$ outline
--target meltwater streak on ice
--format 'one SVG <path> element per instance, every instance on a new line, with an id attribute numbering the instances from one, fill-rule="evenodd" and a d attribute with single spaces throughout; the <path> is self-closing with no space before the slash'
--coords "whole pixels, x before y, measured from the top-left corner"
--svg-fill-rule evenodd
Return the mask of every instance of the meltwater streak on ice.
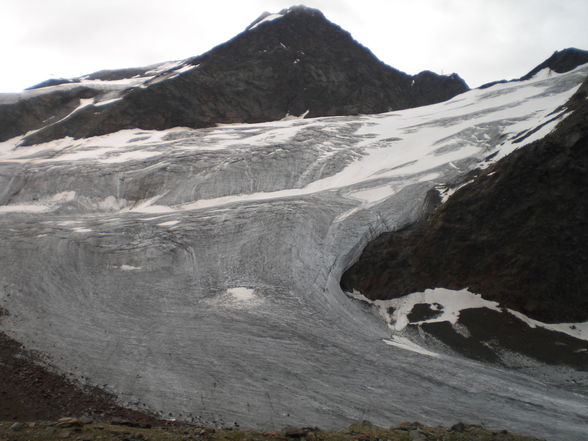
<path id="1" fill-rule="evenodd" d="M 386 426 L 405 419 L 447 424 L 460 420 L 479 422 L 554 439 L 587 439 L 588 397 L 514 373 L 447 356 L 434 357 L 398 347 L 412 342 L 392 338 L 386 323 L 340 291 L 338 278 L 372 236 L 415 220 L 427 190 L 467 172 L 491 153 L 513 148 L 509 139 L 554 117 L 549 114 L 571 96 L 588 72 L 588 67 L 565 74 L 468 92 L 448 102 L 412 110 L 372 116 L 323 118 L 194 130 L 180 128 L 161 132 L 132 130 L 96 138 L 56 141 L 35 147 L 16 147 L 17 139 L 0 145 L 1 212 L 0 228 L 5 246 L 0 249 L 0 305 L 11 312 L 0 324 L 3 330 L 31 348 L 47 353 L 54 367 L 116 392 L 124 402 L 195 421 L 275 427 L 291 424 L 333 427 L 364 417 Z"/>

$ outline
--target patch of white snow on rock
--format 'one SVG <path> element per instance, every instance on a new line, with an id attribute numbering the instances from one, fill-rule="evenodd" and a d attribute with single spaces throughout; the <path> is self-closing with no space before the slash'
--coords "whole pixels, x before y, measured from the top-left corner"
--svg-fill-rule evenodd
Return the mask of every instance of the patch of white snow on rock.
<path id="1" fill-rule="evenodd" d="M 439 288 L 427 289 L 423 292 L 416 292 L 397 298 L 386 300 L 370 300 L 357 291 L 346 293 L 349 297 L 374 305 L 380 315 L 394 332 L 404 331 L 409 324 L 420 325 L 425 323 L 448 322 L 454 325 L 458 323 L 460 312 L 467 309 L 485 308 L 500 312 L 508 312 L 532 328 L 539 327 L 552 331 L 564 333 L 572 337 L 588 341 L 588 322 L 551 324 L 532 319 L 524 314 L 511 309 L 502 307 L 499 303 L 483 299 L 480 294 L 472 293 L 467 289 L 455 290 Z M 421 321 L 411 322 L 408 317 L 414 307 L 419 304 L 425 304 L 430 305 L 431 309 L 440 313 L 434 317 Z"/>
<path id="2" fill-rule="evenodd" d="M 252 25 L 246 30 L 250 31 L 265 23 L 275 20 L 279 18 L 283 17 L 283 14 L 277 13 L 272 13 L 274 14 L 269 14 Z"/>

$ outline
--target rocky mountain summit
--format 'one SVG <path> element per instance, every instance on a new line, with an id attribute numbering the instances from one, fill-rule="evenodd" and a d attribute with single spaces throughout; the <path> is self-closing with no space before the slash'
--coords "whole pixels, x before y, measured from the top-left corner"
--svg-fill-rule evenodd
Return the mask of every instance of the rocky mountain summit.
<path id="1" fill-rule="evenodd" d="M 326 19 L 320 11 L 300 6 L 268 16 L 264 14 L 233 39 L 200 56 L 177 62 L 138 69 L 99 72 L 74 80 L 54 80 L 43 83 L 19 96 L 13 96 L 13 103 L 0 103 L 0 141 L 32 131 L 23 141 L 24 146 L 68 136 L 76 138 L 107 134 L 123 129 L 139 128 L 160 130 L 179 126 L 195 128 L 210 127 L 218 123 L 257 122 L 279 120 L 289 115 L 313 117 L 333 115 L 369 114 L 414 107 L 443 101 L 469 89 L 464 81 L 455 74 L 444 76 L 426 72 L 411 76 L 383 64 L 370 51 L 352 39 L 350 34 Z"/>

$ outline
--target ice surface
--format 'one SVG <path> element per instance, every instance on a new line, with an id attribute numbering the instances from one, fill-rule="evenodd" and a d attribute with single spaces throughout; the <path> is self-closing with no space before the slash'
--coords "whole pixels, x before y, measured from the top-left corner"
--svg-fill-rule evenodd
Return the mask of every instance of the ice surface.
<path id="1" fill-rule="evenodd" d="M 405 420 L 450 424 L 459 420 L 474 421 L 556 440 L 586 440 L 588 402 L 585 390 L 560 384 L 546 385 L 528 376 L 435 352 L 416 337 L 390 327 L 366 305 L 344 295 L 339 288 L 340 275 L 357 257 L 368 240 L 383 231 L 401 227 L 418 217 L 427 191 L 463 176 L 491 155 L 525 145 L 512 140 L 554 117 L 550 113 L 566 101 L 588 74 L 586 66 L 569 73 L 471 91 L 441 104 L 379 115 L 290 120 L 259 124 L 236 124 L 198 130 L 179 128 L 162 131 L 126 130 L 109 135 L 77 140 L 67 138 L 29 147 L 19 146 L 20 137 L 0 144 L 0 226 L 0 305 L 11 313 L 0 321 L 0 328 L 30 348 L 45 354 L 56 369 L 117 393 L 121 401 L 193 421 L 278 428 L 290 424 L 335 427 L 366 417 L 375 423 L 388 425 Z M 443 314 L 454 321 L 464 303 L 454 304 L 437 292 L 433 298 L 445 302 Z M 459 301 L 480 304 L 481 298 L 465 292 Z M 161 66 L 148 75 L 168 75 L 170 67 Z M 588 381 L 578 373 L 580 386 Z"/>

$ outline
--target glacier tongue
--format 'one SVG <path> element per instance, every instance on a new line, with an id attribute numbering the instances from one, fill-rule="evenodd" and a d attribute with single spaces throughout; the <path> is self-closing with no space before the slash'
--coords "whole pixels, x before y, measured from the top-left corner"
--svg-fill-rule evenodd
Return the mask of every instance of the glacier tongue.
<path id="1" fill-rule="evenodd" d="M 552 112 L 572 95 L 588 72 L 581 67 L 569 73 L 472 91 L 440 104 L 381 115 L 294 120 L 250 125 L 231 125 L 199 130 L 178 128 L 160 132 L 135 130 L 79 140 L 64 139 L 29 147 L 19 147 L 17 138 L 0 144 L 1 216 L 0 305 L 11 313 L 0 322 L 1 329 L 30 348 L 43 352 L 55 369 L 116 392 L 123 402 L 180 418 L 206 422 L 277 427 L 289 424 L 336 426 L 364 417 L 382 425 L 409 419 L 448 424 L 460 420 L 485 423 L 554 439 L 586 439 L 587 397 L 510 372 L 447 356 L 434 358 L 386 344 L 391 335 L 386 323 L 341 292 L 338 283 L 341 274 L 373 235 L 408 224 L 417 217 L 427 191 L 463 175 L 479 164 L 493 160 L 523 144 L 512 143 L 522 133 L 545 123 L 543 135 L 557 123 Z"/>

